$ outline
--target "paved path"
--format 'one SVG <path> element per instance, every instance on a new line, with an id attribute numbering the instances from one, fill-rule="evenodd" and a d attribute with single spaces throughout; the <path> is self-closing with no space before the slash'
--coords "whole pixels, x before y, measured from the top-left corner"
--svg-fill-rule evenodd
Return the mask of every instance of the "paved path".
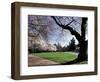
<path id="1" fill-rule="evenodd" d="M 52 65 L 58 65 L 59 63 L 49 60 L 41 58 L 37 56 L 32 55 L 28 55 L 28 66 L 39 66 Z"/>

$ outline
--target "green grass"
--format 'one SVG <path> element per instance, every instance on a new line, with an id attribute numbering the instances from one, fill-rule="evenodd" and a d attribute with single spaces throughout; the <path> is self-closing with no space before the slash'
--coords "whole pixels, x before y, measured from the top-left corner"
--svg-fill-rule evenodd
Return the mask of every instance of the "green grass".
<path id="1" fill-rule="evenodd" d="M 40 53 L 32 53 L 36 56 L 38 56 L 42 58 L 54 61 L 60 63 L 64 63 L 70 61 L 71 61 L 77 58 L 77 54 L 76 56 L 75 53 L 69 52 L 42 52 Z"/>
<path id="2" fill-rule="evenodd" d="M 78 64 L 87 64 L 87 61 L 83 61 Z"/>

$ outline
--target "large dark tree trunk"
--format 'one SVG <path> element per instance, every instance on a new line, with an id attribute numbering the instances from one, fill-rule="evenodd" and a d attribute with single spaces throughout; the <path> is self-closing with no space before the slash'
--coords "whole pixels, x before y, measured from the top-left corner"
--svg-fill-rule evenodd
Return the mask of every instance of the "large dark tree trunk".
<path id="1" fill-rule="evenodd" d="M 88 41 L 86 39 L 85 41 L 86 29 L 87 25 L 86 21 L 87 23 L 87 18 L 82 18 L 81 31 L 81 38 L 79 42 L 80 49 L 79 52 L 78 59 L 81 60 L 87 60 L 87 45 Z"/>
<path id="2" fill-rule="evenodd" d="M 88 59 L 87 54 L 87 47 L 88 41 L 81 41 L 79 45 L 80 47 L 79 54 L 78 55 L 78 59 L 79 61 L 83 61 Z"/>

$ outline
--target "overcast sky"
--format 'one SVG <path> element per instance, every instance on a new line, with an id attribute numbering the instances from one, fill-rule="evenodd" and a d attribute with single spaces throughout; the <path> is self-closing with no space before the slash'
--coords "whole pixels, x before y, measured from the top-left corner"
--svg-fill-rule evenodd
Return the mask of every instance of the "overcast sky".
<path id="1" fill-rule="evenodd" d="M 77 40 L 76 39 L 73 35 L 70 34 L 70 31 L 62 29 L 63 28 L 59 27 L 51 17 L 52 16 L 40 16 L 32 15 L 28 15 L 28 24 L 31 20 L 31 23 L 33 20 L 33 22 L 37 21 L 38 22 L 37 18 L 36 20 L 37 16 L 40 22 L 41 20 L 41 23 L 46 24 L 47 23 L 49 30 L 48 35 L 47 39 L 48 37 L 48 42 L 51 44 L 55 44 L 59 43 L 63 46 L 67 46 L 72 38 L 74 37 L 76 45 L 77 44 L 78 44 Z M 73 29 L 77 31 L 79 33 L 80 33 L 81 27 L 81 21 L 82 23 L 81 17 L 73 17 L 77 22 L 72 23 L 70 26 L 74 28 Z M 62 21 L 62 23 L 66 23 L 70 22 L 70 16 L 69 19 Z M 64 19 L 67 17 L 63 17 Z M 36 28 L 38 28 L 37 26 Z"/>

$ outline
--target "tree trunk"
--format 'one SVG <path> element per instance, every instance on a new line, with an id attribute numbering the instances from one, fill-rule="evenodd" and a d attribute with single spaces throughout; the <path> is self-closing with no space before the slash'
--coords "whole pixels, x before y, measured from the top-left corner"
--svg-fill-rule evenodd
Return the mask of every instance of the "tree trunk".
<path id="1" fill-rule="evenodd" d="M 83 61 L 88 59 L 87 54 L 87 47 L 88 41 L 81 41 L 79 45 L 80 47 L 79 54 L 78 55 L 78 59 L 79 61 Z"/>

